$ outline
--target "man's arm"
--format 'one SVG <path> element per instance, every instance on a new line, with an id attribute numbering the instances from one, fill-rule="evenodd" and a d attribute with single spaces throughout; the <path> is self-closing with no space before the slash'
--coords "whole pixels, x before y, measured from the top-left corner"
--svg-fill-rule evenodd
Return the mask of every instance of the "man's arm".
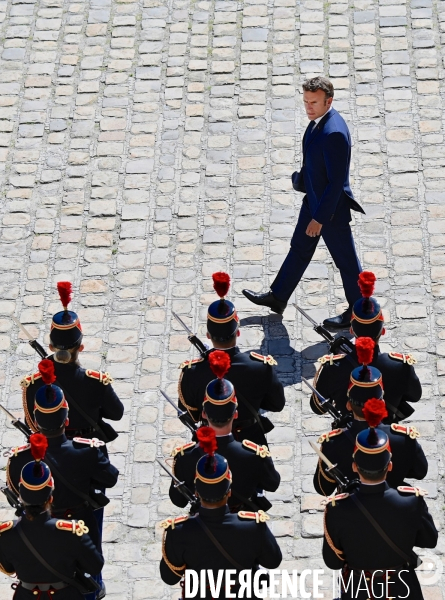
<path id="1" fill-rule="evenodd" d="M 258 485 L 263 489 L 267 491 L 275 492 L 278 488 L 281 480 L 281 476 L 275 467 L 273 461 L 271 457 L 261 458 L 257 457 L 260 462 L 261 460 L 262 470 L 261 481 L 258 482 Z"/>
<path id="2" fill-rule="evenodd" d="M 119 421 L 122 417 L 124 413 L 124 405 L 120 400 L 110 384 L 104 386 L 103 395 L 103 399 L 101 405 L 101 417 L 115 421 Z"/>
<path id="3" fill-rule="evenodd" d="M 314 475 L 313 482 L 314 487 L 318 494 L 325 496 L 331 495 L 335 490 L 337 486 L 336 482 L 330 475 L 326 473 L 324 462 L 323 464 L 320 458 L 317 464 L 316 471 Z M 320 450 L 324 451 L 322 446 Z"/>
<path id="4" fill-rule="evenodd" d="M 323 558 L 325 563 L 329 568 L 335 570 L 340 569 L 345 565 L 345 560 L 341 545 L 339 534 L 336 530 L 335 515 L 335 509 L 332 505 L 328 504 L 325 509 L 324 531 L 323 550 Z"/>
<path id="5" fill-rule="evenodd" d="M 264 567 L 271 569 L 276 569 L 281 564 L 282 558 L 282 552 L 275 538 L 268 527 L 266 523 L 261 523 L 256 526 L 260 528 L 260 534 L 261 538 L 258 544 L 259 555 L 257 559 L 259 564 Z"/>
<path id="6" fill-rule="evenodd" d="M 77 542 L 77 548 L 76 563 L 83 568 L 83 572 L 95 575 L 101 572 L 104 564 L 104 558 L 99 552 L 88 534 L 85 534 L 80 537 L 74 535 L 75 541 L 71 535 L 72 541 Z"/>
<path id="7" fill-rule="evenodd" d="M 421 446 L 417 440 L 409 440 L 413 442 L 414 447 L 413 452 L 413 459 L 411 467 L 407 475 L 408 478 L 413 478 L 418 480 L 422 479 L 427 475 L 428 471 L 428 462 Z"/>
<path id="8" fill-rule="evenodd" d="M 426 503 L 423 497 L 419 496 L 418 499 L 421 505 L 420 510 L 420 524 L 416 535 L 415 546 L 422 548 L 432 548 L 436 547 L 438 539 L 438 533 L 431 515 L 430 514 Z"/>
<path id="9" fill-rule="evenodd" d="M 422 396 L 422 389 L 420 381 L 417 375 L 413 366 L 407 364 L 405 365 L 408 369 L 408 373 L 404 373 L 405 388 L 402 400 L 412 403 L 418 402 Z"/>
<path id="10" fill-rule="evenodd" d="M 193 479 L 195 470 L 192 464 L 192 472 L 190 472 L 190 468 L 188 468 L 188 464 L 187 455 L 178 454 L 175 458 L 173 465 L 172 471 L 176 478 L 182 482 L 184 481 L 187 487 L 192 491 L 194 491 L 194 484 Z M 187 506 L 188 502 L 184 495 L 180 493 L 174 484 L 172 479 L 169 490 L 169 496 L 173 504 L 179 507 L 183 508 Z M 199 461 L 197 457 L 196 462 Z"/>
<path id="11" fill-rule="evenodd" d="M 282 384 L 279 380 L 273 366 L 267 364 L 265 371 L 264 388 L 263 386 L 264 393 L 260 407 L 265 410 L 273 412 L 278 412 L 282 411 L 285 405 L 285 401 L 284 388 Z"/>
<path id="12" fill-rule="evenodd" d="M 118 479 L 119 473 L 118 469 L 111 464 L 109 460 L 100 449 L 92 448 L 91 459 L 92 468 L 91 475 L 92 480 L 102 485 L 106 488 L 110 488 L 116 485 Z"/>
<path id="13" fill-rule="evenodd" d="M 173 539 L 175 532 L 173 531 L 167 530 L 165 534 L 165 545 L 163 545 L 162 553 L 163 557 L 160 563 L 160 572 L 162 580 L 169 585 L 174 585 L 180 581 L 184 572 L 186 566 L 183 563 L 180 551 L 177 544 Z"/>
<path id="14" fill-rule="evenodd" d="M 323 148 L 323 153 L 326 171 L 329 182 L 324 191 L 322 196 L 319 200 L 319 204 L 315 213 L 312 218 L 319 223 L 324 224 L 329 221 L 331 217 L 335 212 L 338 202 L 343 191 L 344 182 L 347 171 L 350 152 L 350 144 L 345 134 L 338 132 L 334 132 L 325 137 Z"/>
<path id="15" fill-rule="evenodd" d="M 194 369 L 185 368 L 181 372 L 178 384 L 178 396 L 179 394 L 178 407 L 183 411 L 187 411 L 197 424 L 201 419 L 202 402 L 204 395 L 200 400 L 196 397 L 197 383 L 194 374 Z"/>

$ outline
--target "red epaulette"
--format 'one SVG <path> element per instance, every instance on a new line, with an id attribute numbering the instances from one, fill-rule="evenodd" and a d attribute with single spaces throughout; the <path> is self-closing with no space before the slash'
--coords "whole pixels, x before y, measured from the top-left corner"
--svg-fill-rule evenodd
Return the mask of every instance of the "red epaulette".
<path id="1" fill-rule="evenodd" d="M 25 451 L 31 448 L 31 444 L 26 444 L 21 446 L 12 448 L 8 451 L 4 453 L 5 458 L 10 458 L 14 457 L 18 455 L 18 453 Z"/>
<path id="2" fill-rule="evenodd" d="M 28 375 L 22 378 L 20 382 L 20 386 L 23 388 L 27 388 L 37 380 L 42 378 L 40 372 L 38 372 L 31 375 Z"/>
<path id="3" fill-rule="evenodd" d="M 178 453 L 180 453 L 182 457 L 184 455 L 184 451 L 196 446 L 195 442 L 190 442 L 186 444 L 181 446 L 175 447 L 171 452 L 171 456 L 175 458 Z"/>
<path id="4" fill-rule="evenodd" d="M 328 354 L 330 355 L 325 355 L 318 358 L 318 362 L 323 365 L 328 362 L 331 366 L 332 365 L 334 361 L 342 359 L 346 357 L 346 354 L 338 354 L 336 355 L 332 354 Z"/>
<path id="5" fill-rule="evenodd" d="M 105 442 L 96 438 L 91 438 L 73 437 L 73 442 L 90 446 L 90 447 L 99 448 L 103 446 L 105 446 Z"/>
<path id="6" fill-rule="evenodd" d="M 278 364 L 277 362 L 272 355 L 269 355 L 265 356 L 253 351 L 251 353 L 250 351 L 250 356 L 254 359 L 255 359 L 271 366 L 274 366 Z"/>
<path id="7" fill-rule="evenodd" d="M 336 501 L 340 501 L 349 497 L 350 493 L 343 493 L 332 496 L 331 496 L 321 501 L 321 505 L 326 506 L 331 502 L 333 507 L 334 505 L 335 507 Z"/>
<path id="8" fill-rule="evenodd" d="M 167 518 L 160 523 L 159 526 L 164 529 L 168 529 L 171 525 L 172 529 L 174 529 L 176 525 L 184 522 L 189 519 L 189 515 L 183 515 L 183 516 Z"/>
<path id="9" fill-rule="evenodd" d="M 318 443 L 329 442 L 330 439 L 343 433 L 343 429 L 339 428 L 326 433 L 323 433 L 318 439 Z"/>
<path id="10" fill-rule="evenodd" d="M 391 424 L 391 430 L 397 433 L 405 434 L 406 435 L 413 439 L 420 437 L 420 434 L 416 427 L 412 426 L 406 426 L 394 423 L 395 424 Z"/>
<path id="11" fill-rule="evenodd" d="M 77 520 L 79 521 L 74 520 L 70 521 L 64 520 L 58 520 L 56 523 L 56 528 L 63 531 L 70 532 L 80 537 L 84 534 L 86 534 L 89 532 L 89 528 L 85 524 L 83 520 Z"/>
<path id="12" fill-rule="evenodd" d="M 418 487 L 404 486 L 398 486 L 397 489 L 400 492 L 405 493 L 414 494 L 417 496 L 424 496 L 429 495 L 427 491 L 423 489 Z"/>
<path id="13" fill-rule="evenodd" d="M 102 384 L 107 385 L 113 382 L 113 379 L 108 372 L 104 372 L 88 369 L 85 372 L 88 377 L 95 379 L 101 382 Z"/>
<path id="14" fill-rule="evenodd" d="M 201 358 L 196 358 L 189 360 L 187 360 L 183 362 L 179 365 L 179 369 L 184 369 L 185 367 L 190 368 L 194 365 L 196 364 L 204 361 L 204 358 L 199 357 Z"/>
<path id="15" fill-rule="evenodd" d="M 267 445 L 259 445 L 249 440 L 245 439 L 242 441 L 242 445 L 246 448 L 256 453 L 256 455 L 260 456 L 262 458 L 270 457 L 271 455 L 270 451 L 268 449 Z"/>
<path id="16" fill-rule="evenodd" d="M 2 523 L 0 523 L 0 534 L 1 534 L 10 529 L 14 526 L 14 521 L 10 520 Z"/>
<path id="17" fill-rule="evenodd" d="M 256 523 L 265 522 L 271 518 L 263 511 L 261 510 L 257 511 L 259 512 L 245 511 L 239 511 L 238 513 L 238 517 L 244 519 L 256 520 Z"/>
<path id="18" fill-rule="evenodd" d="M 410 365 L 412 365 L 417 364 L 417 360 L 410 354 L 399 353 L 395 352 L 391 352 L 387 354 L 390 358 L 401 361 Z"/>

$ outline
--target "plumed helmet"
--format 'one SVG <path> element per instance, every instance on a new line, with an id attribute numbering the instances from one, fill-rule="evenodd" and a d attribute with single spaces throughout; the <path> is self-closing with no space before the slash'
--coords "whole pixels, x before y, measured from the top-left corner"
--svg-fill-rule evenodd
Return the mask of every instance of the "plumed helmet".
<path id="1" fill-rule="evenodd" d="M 215 350 L 210 353 L 208 358 L 210 367 L 216 377 L 207 385 L 205 395 L 203 402 L 203 408 L 211 421 L 215 423 L 226 423 L 234 414 L 238 405 L 233 384 L 224 377 L 230 368 L 231 364 L 229 353 L 219 350 Z"/>
<path id="2" fill-rule="evenodd" d="M 239 321 L 234 304 L 225 298 L 230 288 L 230 277 L 227 273 L 221 272 L 217 272 L 212 274 L 213 286 L 220 299 L 212 303 L 208 308 L 207 321 L 207 329 L 210 335 L 214 340 L 222 342 L 227 341 L 235 334 L 239 327 Z"/>
<path id="3" fill-rule="evenodd" d="M 68 310 L 68 305 L 71 301 L 72 295 L 72 286 L 71 282 L 58 282 L 57 287 L 62 305 L 64 310 L 56 313 L 53 317 L 51 326 L 50 335 L 51 344 L 56 348 L 62 350 L 67 350 L 76 346 L 80 345 L 83 336 L 81 326 L 78 315 L 75 312 Z"/>
<path id="4" fill-rule="evenodd" d="M 50 497 L 54 488 L 54 484 L 50 469 L 43 461 L 48 443 L 46 438 L 43 434 L 35 433 L 30 436 L 29 441 L 31 445 L 31 450 L 34 460 L 26 464 L 22 469 L 19 484 L 19 490 L 20 496 L 24 503 L 30 505 L 43 505 Z"/>
<path id="5" fill-rule="evenodd" d="M 44 385 L 39 388 L 35 394 L 34 411 L 34 418 L 39 427 L 46 431 L 59 429 L 65 422 L 68 416 L 69 408 L 62 389 L 54 384 L 56 378 L 54 370 L 54 364 L 50 359 L 45 359 L 40 362 L 38 366 Z"/>
<path id="6" fill-rule="evenodd" d="M 197 432 L 197 436 L 200 447 L 204 450 L 205 454 L 200 458 L 196 466 L 195 479 L 195 489 L 203 500 L 211 502 L 217 502 L 223 498 L 229 491 L 232 479 L 227 460 L 222 456 L 216 453 L 217 447 L 216 435 L 213 429 L 209 427 L 200 427 Z"/>
<path id="7" fill-rule="evenodd" d="M 391 459 L 391 452 L 388 435 L 382 430 L 377 427 L 388 414 L 385 405 L 381 399 L 373 398 L 366 402 L 363 408 L 363 413 L 369 425 L 369 428 L 360 432 L 357 436 L 353 456 L 355 462 L 359 468 L 367 473 L 372 474 L 383 471 L 388 465 Z"/>
<path id="8" fill-rule="evenodd" d="M 372 362 L 375 345 L 375 341 L 367 337 L 357 338 L 356 344 L 357 360 L 364 366 L 355 368 L 351 373 L 348 391 L 348 397 L 352 404 L 359 406 L 363 406 L 368 399 L 373 398 L 383 398 L 383 385 L 381 372 L 376 368 L 368 365 Z"/>
<path id="9" fill-rule="evenodd" d="M 374 274 L 370 271 L 363 271 L 359 276 L 358 284 L 363 298 L 356 301 L 353 306 L 351 321 L 351 327 L 354 333 L 357 337 L 366 336 L 376 339 L 381 335 L 384 325 L 384 320 L 380 305 L 376 299 L 372 296 L 374 289 L 376 278 Z"/>

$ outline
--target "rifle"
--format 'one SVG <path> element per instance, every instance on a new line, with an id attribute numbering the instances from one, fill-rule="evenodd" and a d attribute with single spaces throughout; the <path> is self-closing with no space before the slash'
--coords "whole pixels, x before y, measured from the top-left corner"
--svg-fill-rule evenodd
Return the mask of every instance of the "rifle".
<path id="1" fill-rule="evenodd" d="M 184 482 L 179 481 L 162 463 L 157 457 L 156 460 L 158 463 L 171 478 L 174 482 L 174 486 L 187 500 L 190 504 L 190 514 L 193 515 L 197 513 L 199 509 L 200 505 L 200 501 L 187 487 Z"/>
<path id="2" fill-rule="evenodd" d="M 182 411 L 178 408 L 167 394 L 163 390 L 159 390 L 163 396 L 174 408 L 177 412 L 177 416 L 182 423 L 189 429 L 196 439 L 196 432 L 198 428 L 195 423 L 191 417 L 186 411 Z"/>
<path id="3" fill-rule="evenodd" d="M 43 359 L 47 358 L 49 355 L 36 339 L 33 338 L 33 337 L 20 322 L 16 317 L 12 316 L 12 320 L 16 323 L 24 334 L 29 340 L 28 343 L 40 356 Z"/>
<path id="4" fill-rule="evenodd" d="M 176 313 L 172 311 L 173 316 L 187 333 L 188 335 L 188 339 L 193 346 L 197 349 L 200 354 L 202 358 L 206 358 L 209 352 L 209 350 L 206 346 L 190 329 Z"/>
<path id="5" fill-rule="evenodd" d="M 8 502 L 15 510 L 16 516 L 21 517 L 24 511 L 24 506 L 20 501 L 18 497 L 12 490 L 7 487 L 0 488 L 2 493 L 6 496 Z"/>
<path id="6" fill-rule="evenodd" d="M 340 351 L 345 354 L 350 354 L 355 348 L 354 344 L 344 336 L 336 338 L 322 325 L 317 323 L 306 311 L 295 304 L 296 309 L 313 325 L 314 331 L 324 338 L 328 345 L 331 353 L 336 354 Z"/>
<path id="7" fill-rule="evenodd" d="M 320 407 L 327 412 L 333 417 L 332 428 L 335 429 L 341 427 L 347 426 L 352 420 L 352 415 L 348 413 L 346 415 L 342 415 L 340 411 L 335 407 L 331 400 L 325 398 L 305 379 L 307 378 L 302 377 L 302 380 L 309 389 L 316 395 L 320 402 Z"/>
<path id="8" fill-rule="evenodd" d="M 316 444 L 309 440 L 310 445 L 321 459 L 328 467 L 326 471 L 333 476 L 337 483 L 337 488 L 340 493 L 351 491 L 355 489 L 360 485 L 360 481 L 357 479 L 349 480 L 348 477 L 343 474 L 337 466 L 332 463 L 316 445 Z"/>
<path id="9" fill-rule="evenodd" d="M 28 440 L 29 437 L 32 433 L 31 429 L 24 423 L 17 418 L 8 411 L 4 406 L 0 404 L 0 409 L 4 411 L 6 414 L 11 420 L 11 424 L 15 427 L 22 433 L 23 433 Z"/>

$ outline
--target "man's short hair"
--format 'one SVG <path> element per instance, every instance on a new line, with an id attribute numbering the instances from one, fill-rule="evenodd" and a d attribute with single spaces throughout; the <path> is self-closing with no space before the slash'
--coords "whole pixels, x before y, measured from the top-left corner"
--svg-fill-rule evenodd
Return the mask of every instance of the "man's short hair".
<path id="1" fill-rule="evenodd" d="M 325 98 L 334 98 L 334 89 L 333 85 L 329 79 L 325 77 L 318 76 L 313 78 L 312 78 L 305 81 L 302 86 L 304 91 L 315 92 L 322 89 L 325 93 Z"/>
<path id="2" fill-rule="evenodd" d="M 385 469 L 378 471 L 369 471 L 362 469 L 357 466 L 358 473 L 360 474 L 366 479 L 373 482 L 377 482 L 383 480 L 381 479 L 386 478 L 387 473 L 389 464 L 385 467 Z"/>

